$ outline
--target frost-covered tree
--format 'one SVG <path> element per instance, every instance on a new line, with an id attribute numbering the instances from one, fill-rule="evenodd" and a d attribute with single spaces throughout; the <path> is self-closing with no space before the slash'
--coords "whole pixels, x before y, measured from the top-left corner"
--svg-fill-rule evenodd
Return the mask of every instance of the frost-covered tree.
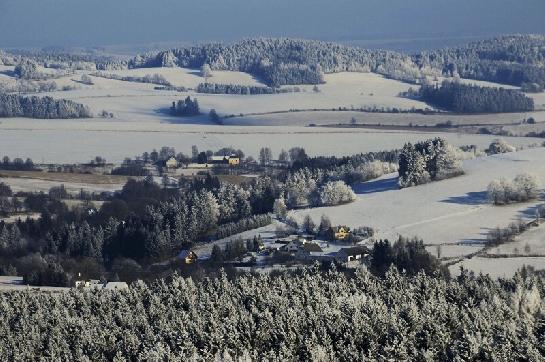
<path id="1" fill-rule="evenodd" d="M 356 200 L 356 196 L 352 188 L 347 185 L 342 181 L 333 181 L 325 184 L 320 190 L 320 200 L 323 205 L 328 205 L 328 206 L 341 204 L 351 202 Z"/>
<path id="2" fill-rule="evenodd" d="M 208 78 L 212 77 L 212 70 L 209 64 L 206 63 L 202 65 L 201 70 L 201 76 L 205 78 L 205 82 L 207 82 Z"/>
<path id="3" fill-rule="evenodd" d="M 268 147 L 264 147 L 260 149 L 259 158 L 260 165 L 265 166 L 269 165 L 273 158 L 271 149 Z"/>
<path id="4" fill-rule="evenodd" d="M 318 233 L 323 236 L 324 234 L 325 236 L 331 227 L 332 226 L 331 221 L 328 216 L 324 215 L 322 215 L 320 219 L 320 223 L 318 227 Z"/>
<path id="5" fill-rule="evenodd" d="M 525 201 L 529 200 L 534 199 L 538 196 L 539 190 L 539 185 L 537 177 L 527 173 L 517 175 L 513 181 L 513 185 L 518 195 L 519 201 Z"/>
<path id="6" fill-rule="evenodd" d="M 279 155 L 278 160 L 281 162 L 285 162 L 283 163 L 289 162 L 289 156 L 288 152 L 283 149 L 282 149 Z"/>
<path id="7" fill-rule="evenodd" d="M 281 198 L 275 200 L 274 203 L 273 207 L 273 211 L 277 218 L 281 220 L 285 219 L 287 215 L 287 207 L 285 201 L 283 197 L 279 197 Z"/>
<path id="8" fill-rule="evenodd" d="M 442 137 L 419 142 L 414 145 L 410 143 L 406 144 L 399 155 L 399 183 L 400 187 L 409 187 L 425 183 L 434 180 L 439 180 L 463 174 L 460 159 L 461 152 L 449 145 Z"/>
<path id="9" fill-rule="evenodd" d="M 316 226 L 310 215 L 306 214 L 308 215 L 305 215 L 302 225 L 301 225 L 303 230 L 307 233 L 312 234 L 314 234 L 316 230 Z"/>
<path id="10" fill-rule="evenodd" d="M 90 76 L 86 74 L 83 74 L 80 79 L 81 83 L 88 85 L 93 85 L 93 82 Z"/>

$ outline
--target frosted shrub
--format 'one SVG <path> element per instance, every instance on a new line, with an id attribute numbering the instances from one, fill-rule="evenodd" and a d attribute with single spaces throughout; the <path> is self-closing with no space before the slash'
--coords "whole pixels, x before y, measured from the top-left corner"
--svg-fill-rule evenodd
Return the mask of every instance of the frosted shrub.
<path id="1" fill-rule="evenodd" d="M 491 154 L 496 154 L 507 153 L 516 151 L 515 147 L 508 144 L 502 139 L 495 139 L 490 145 L 488 149 L 488 153 Z"/>
<path id="2" fill-rule="evenodd" d="M 352 189 L 342 181 L 327 182 L 320 190 L 320 199 L 322 204 L 330 206 L 355 201 L 356 196 Z"/>
<path id="3" fill-rule="evenodd" d="M 516 176 L 514 180 L 511 182 L 504 179 L 496 180 L 492 181 L 488 186 L 487 193 L 489 201 L 495 205 L 500 205 L 515 202 L 525 202 L 534 199 L 538 196 L 538 182 L 535 176 L 528 174 L 521 174 Z"/>
<path id="4" fill-rule="evenodd" d="M 516 176 L 513 182 L 517 195 L 521 201 L 525 201 L 536 198 L 538 195 L 538 181 L 536 177 L 532 175 L 526 173 L 522 174 Z"/>
<path id="5" fill-rule="evenodd" d="M 380 177 L 385 174 L 396 172 L 398 168 L 396 164 L 391 163 L 387 162 L 376 161 L 372 161 L 364 164 L 357 169 L 357 172 L 361 173 L 363 180 L 367 180 Z"/>

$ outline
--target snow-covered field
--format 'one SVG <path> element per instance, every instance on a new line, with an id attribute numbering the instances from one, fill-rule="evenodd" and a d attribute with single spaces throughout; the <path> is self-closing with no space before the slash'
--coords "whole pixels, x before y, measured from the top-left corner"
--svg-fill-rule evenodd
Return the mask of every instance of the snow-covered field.
<path id="1" fill-rule="evenodd" d="M 38 192 L 48 192 L 53 187 L 63 184 L 69 193 L 76 193 L 82 190 L 95 193 L 115 191 L 122 189 L 125 183 L 115 184 L 99 184 L 81 183 L 57 181 L 28 178 L 0 177 L 0 182 L 7 184 L 15 193 L 20 191 L 27 192 L 31 191 Z"/>
<path id="2" fill-rule="evenodd" d="M 283 126 L 298 125 L 307 126 L 311 124 L 321 125 L 342 124 L 349 124 L 353 117 L 359 124 L 389 126 L 435 126 L 439 123 L 450 121 L 455 125 L 514 125 L 507 128 L 515 134 L 520 133 L 516 130 L 520 127 L 524 128 L 524 134 L 536 129 L 542 128 L 545 124 L 545 112 L 541 112 L 490 114 L 466 115 L 439 114 L 427 115 L 415 113 L 374 113 L 351 111 L 306 111 L 298 112 L 264 114 L 230 118 L 226 119 L 224 123 L 228 125 L 272 125 Z M 536 125 L 520 125 L 521 121 L 530 117 L 534 118 Z"/>
<path id="3" fill-rule="evenodd" d="M 545 224 L 541 224 L 539 227 L 533 228 L 516 237 L 514 241 L 500 245 L 489 250 L 487 254 L 500 254 L 507 255 L 505 254 L 520 255 L 541 255 L 545 256 Z"/>
<path id="4" fill-rule="evenodd" d="M 55 163 L 86 162 L 98 155 L 105 157 L 109 162 L 120 162 L 127 157 L 132 157 L 162 146 L 175 147 L 177 151 L 190 154 L 192 145 L 197 145 L 202 150 L 210 149 L 214 150 L 229 146 L 239 149 L 256 158 L 261 147 L 269 146 L 276 157 L 281 150 L 297 146 L 303 146 L 309 155 L 349 155 L 365 152 L 396 149 L 402 147 L 405 142 L 413 142 L 437 136 L 445 137 L 449 142 L 455 145 L 475 144 L 481 149 L 487 148 L 491 141 L 497 137 L 486 135 L 464 135 L 453 133 L 440 133 L 393 131 L 379 131 L 364 129 L 349 129 L 259 126 L 227 126 L 188 124 L 175 124 L 155 122 L 129 122 L 94 119 L 90 120 L 35 120 L 18 118 L 0 120 L 0 156 L 31 158 L 36 162 Z M 517 146 L 524 146 L 543 140 L 528 138 L 509 138 L 508 142 Z"/>
<path id="5" fill-rule="evenodd" d="M 505 277 L 512 277 L 516 271 L 525 266 L 531 266 L 538 270 L 545 269 L 545 257 L 523 257 L 501 258 L 492 258 L 474 257 L 476 258 L 466 259 L 459 263 L 451 266 L 449 268 L 451 275 L 455 276 L 460 274 L 460 266 L 462 266 L 466 269 L 476 273 L 489 274 L 492 278 Z"/>
<path id="6" fill-rule="evenodd" d="M 65 292 L 70 290 L 70 288 L 62 287 L 40 287 L 30 286 L 23 284 L 23 277 L 15 276 L 0 276 L 0 292 L 17 291 L 30 291 L 30 290 L 34 291 L 55 292 Z"/>
<path id="7" fill-rule="evenodd" d="M 329 215 L 333 223 L 351 226 L 360 226 L 365 225 L 378 228 L 378 238 L 396 239 L 398 235 L 410 237 L 415 236 L 423 238 L 430 252 L 436 254 L 436 249 L 433 245 L 441 244 L 443 257 L 449 257 L 470 254 L 479 250 L 474 245 L 481 245 L 485 241 L 488 230 L 497 226 L 505 226 L 519 218 L 533 217 L 535 206 L 541 202 L 536 201 L 499 207 L 488 204 L 486 198 L 486 188 L 489 182 L 496 178 L 503 177 L 510 179 L 523 172 L 533 173 L 538 177 L 542 185 L 545 185 L 545 148 L 536 148 L 513 153 L 469 160 L 464 162 L 465 175 L 450 179 L 410 188 L 398 190 L 396 175 L 388 175 L 376 180 L 361 184 L 354 187 L 358 197 L 356 202 L 341 206 L 296 211 L 297 217 L 301 219 L 308 213 L 317 223 L 322 214 Z"/>

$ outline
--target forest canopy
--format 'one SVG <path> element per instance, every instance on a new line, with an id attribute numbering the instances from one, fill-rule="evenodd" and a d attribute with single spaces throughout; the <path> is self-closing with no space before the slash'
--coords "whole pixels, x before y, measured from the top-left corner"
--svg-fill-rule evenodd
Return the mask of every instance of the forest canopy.
<path id="1" fill-rule="evenodd" d="M 34 360 L 38 356 L 46 356 L 53 360 L 267 360 L 349 361 L 370 360 L 519 360 L 521 356 L 536 361 L 545 359 L 545 320 L 543 296 L 545 292 L 543 279 L 533 276 L 518 276 L 510 280 L 495 281 L 485 276 L 473 277 L 464 270 L 458 278 L 449 280 L 421 273 L 413 277 L 405 276 L 392 267 L 382 279 L 362 270 L 345 274 L 334 270 L 321 271 L 318 267 L 304 271 L 240 276 L 230 280 L 223 272 L 216 277 L 193 280 L 175 276 L 168 281 L 161 280 L 149 285 L 142 282 L 133 283 L 128 290 L 108 291 L 73 291 L 59 294 L 28 292 L 0 292 L 0 360 Z"/>
<path id="2" fill-rule="evenodd" d="M 517 90 L 479 86 L 475 85 L 467 85 L 456 82 L 444 81 L 440 87 L 428 85 L 422 86 L 418 94 L 420 99 L 433 105 L 444 109 L 458 113 L 492 113 L 519 112 L 534 111 L 534 101 L 523 93 Z"/>

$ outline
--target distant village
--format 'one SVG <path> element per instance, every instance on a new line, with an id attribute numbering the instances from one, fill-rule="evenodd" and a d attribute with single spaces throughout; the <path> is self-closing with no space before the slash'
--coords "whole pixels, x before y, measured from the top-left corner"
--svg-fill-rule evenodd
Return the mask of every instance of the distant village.
<path id="1" fill-rule="evenodd" d="M 374 241 L 373 236 L 375 232 L 372 228 L 364 227 L 353 230 L 347 226 L 331 226 L 322 232 L 316 233 L 309 233 L 299 230 L 279 228 L 273 231 L 256 232 L 253 237 L 245 239 L 239 237 L 216 242 L 210 252 L 198 246 L 194 249 L 184 250 L 177 257 L 188 265 L 200 262 L 217 263 L 244 269 L 253 268 L 265 270 L 273 270 L 281 265 L 294 266 L 315 263 L 333 263 L 345 267 L 351 267 L 366 266 L 369 261 L 370 251 Z"/>

